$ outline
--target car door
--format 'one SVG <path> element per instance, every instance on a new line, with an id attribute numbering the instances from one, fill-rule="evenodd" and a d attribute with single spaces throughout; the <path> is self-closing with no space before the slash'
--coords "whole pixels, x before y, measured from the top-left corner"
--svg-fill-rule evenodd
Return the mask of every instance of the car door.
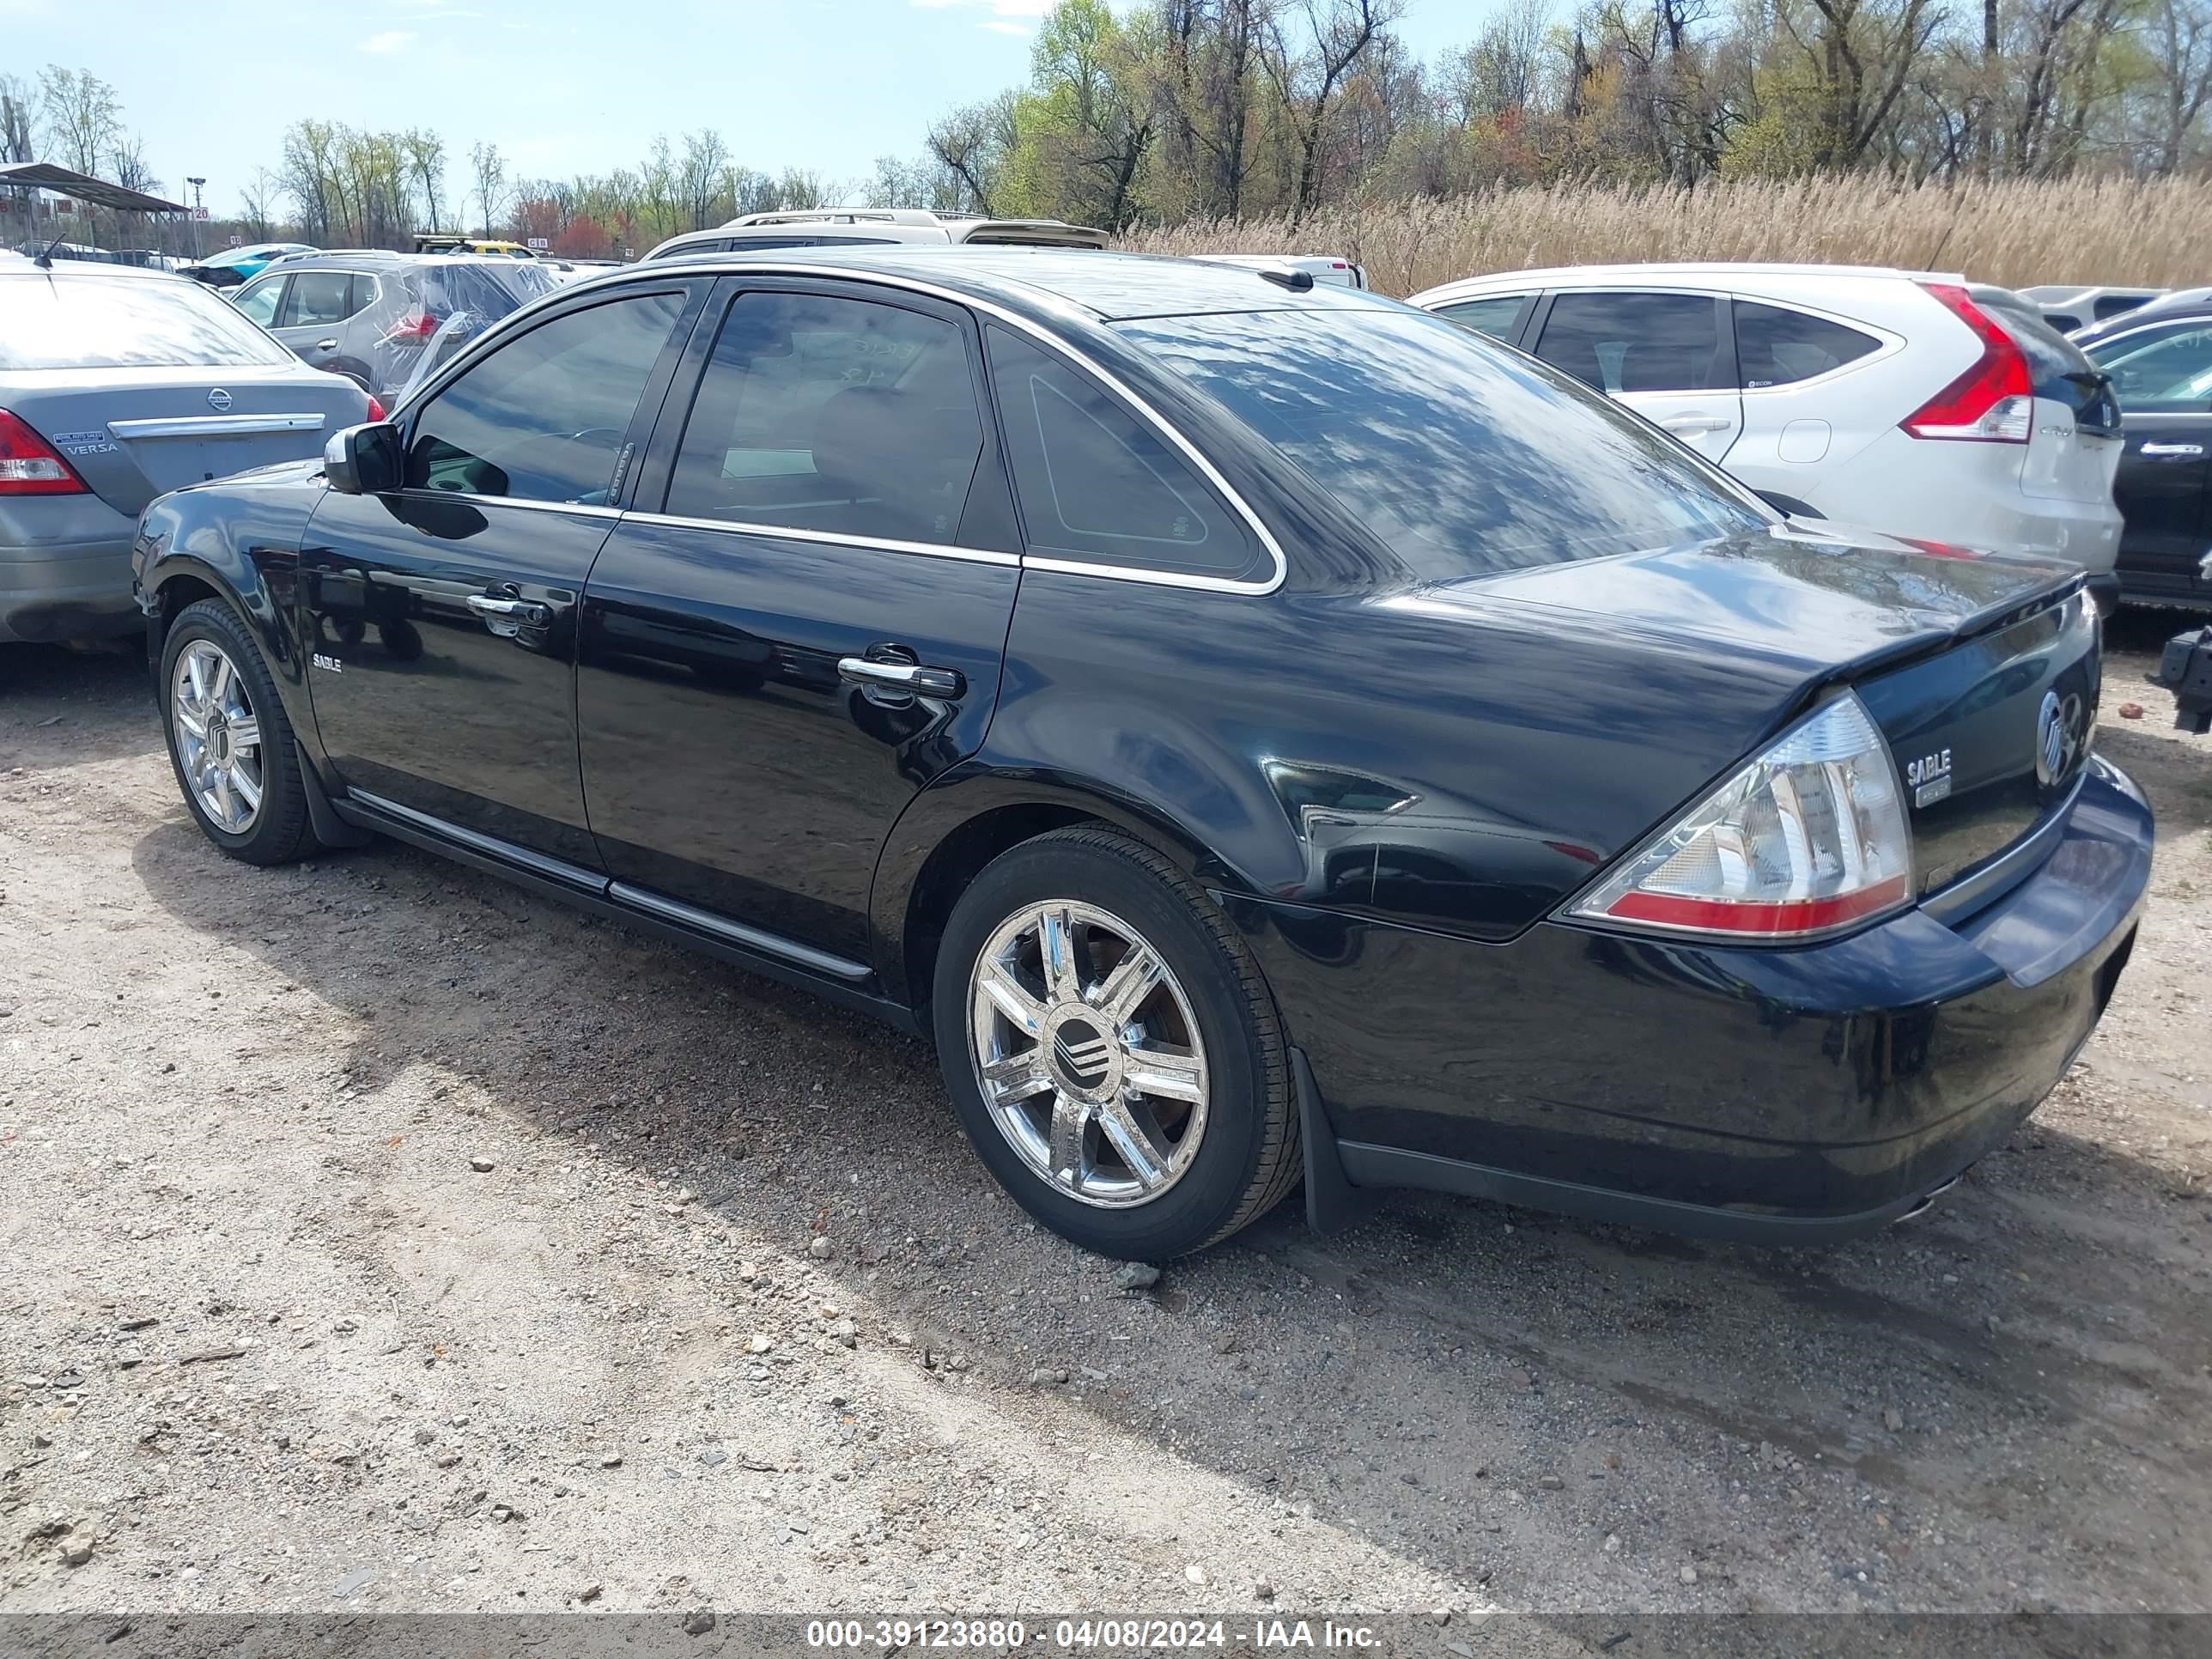
<path id="1" fill-rule="evenodd" d="M 299 587 L 318 727 L 331 764 L 348 788 L 375 805 L 586 870 L 597 864 L 578 773 L 572 684 L 575 615 L 588 571 L 613 525 L 623 478 L 679 354 L 678 325 L 704 295 L 704 281 L 674 280 L 626 289 L 551 314 L 471 356 L 409 409 L 399 427 L 405 459 L 403 487 L 384 495 L 325 494 L 303 535 Z"/>
<path id="2" fill-rule="evenodd" d="M 1742 416 L 1724 301 L 1717 295 L 1680 292 L 1609 289 L 1558 292 L 1551 298 L 1536 338 L 1535 355 L 1615 398 L 1715 461 L 1725 456 L 1741 430 Z"/>
<path id="3" fill-rule="evenodd" d="M 1832 455 L 1853 455 L 1890 428 L 1894 413 L 1876 399 L 1854 396 L 1841 380 L 1845 370 L 1881 351 L 1886 341 L 1864 329 L 1790 305 L 1735 297 L 1729 304 L 1741 392 L 1742 428 L 1724 459 L 1727 469 L 1783 511 L 1821 516 L 1818 503 Z"/>
<path id="4" fill-rule="evenodd" d="M 996 699 L 1004 644 L 1020 573 L 1009 492 L 989 420 L 974 322 L 963 308 L 886 287 L 762 276 L 723 277 L 663 413 L 635 500 L 602 553 L 585 591 L 576 696 L 586 799 L 604 864 L 628 902 L 850 978 L 866 972 L 869 888 L 883 839 L 912 794 L 979 746 Z"/>
<path id="5" fill-rule="evenodd" d="M 343 325 L 375 295 L 375 279 L 343 270 L 308 269 L 289 272 L 283 303 L 277 311 L 272 331 L 296 356 L 313 367 L 337 371 L 342 368 Z"/>
<path id="6" fill-rule="evenodd" d="M 2208 486 L 2212 484 L 2212 319 L 2193 319 L 2130 331 L 2086 347 L 2090 358 L 2109 375 L 2121 408 L 2124 445 L 2114 486 L 2114 499 L 2125 518 L 2118 565 L 2124 597 L 2143 599 L 2212 599 L 2212 586 L 2199 568 L 2208 547 Z"/>

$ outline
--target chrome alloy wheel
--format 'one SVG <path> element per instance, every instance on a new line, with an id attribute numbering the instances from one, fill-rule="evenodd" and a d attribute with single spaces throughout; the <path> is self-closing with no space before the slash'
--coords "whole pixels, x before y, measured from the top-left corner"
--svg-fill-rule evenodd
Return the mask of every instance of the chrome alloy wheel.
<path id="1" fill-rule="evenodd" d="M 193 640 L 178 657 L 172 687 L 172 714 L 180 764 L 188 786 L 202 811 L 218 828 L 235 836 L 250 830 L 258 814 L 263 797 L 264 772 L 260 729 L 242 677 L 222 647 L 209 640 Z"/>
<path id="2" fill-rule="evenodd" d="M 1203 1042 L 1186 994 L 1161 956 L 1128 924 L 1101 908 L 1072 901 L 1052 901 L 1024 908 L 1001 924 L 988 941 L 971 975 L 970 1048 L 978 1087 L 995 1123 L 1025 1164 L 1057 1189 L 1086 1204 L 1109 1208 L 1132 1207 L 1159 1198 L 1188 1171 L 1200 1146 L 1208 1113 L 1207 1066 Z"/>

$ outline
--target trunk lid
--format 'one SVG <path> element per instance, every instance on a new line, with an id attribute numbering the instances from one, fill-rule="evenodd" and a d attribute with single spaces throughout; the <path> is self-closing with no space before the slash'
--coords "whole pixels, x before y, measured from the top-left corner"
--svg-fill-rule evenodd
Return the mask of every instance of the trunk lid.
<path id="1" fill-rule="evenodd" d="M 5 377 L 6 405 L 50 442 L 96 495 L 118 511 L 134 516 L 161 493 L 269 464 L 318 456 L 330 433 L 367 418 L 367 397 L 343 378 L 289 364 L 280 367 L 199 366 L 23 371 Z"/>
<path id="2" fill-rule="evenodd" d="M 1477 583 L 1486 595 L 1605 615 L 1623 635 L 1648 639 L 1656 648 L 1720 656 L 1744 669 L 1764 667 L 1795 690 L 1776 709 L 1777 727 L 1832 684 L 1851 685 L 1882 731 L 1896 763 L 1913 836 L 1917 893 L 1929 896 L 2016 842 L 2069 801 L 2087 757 L 2100 686 L 2099 622 L 2078 570 L 2044 561 L 1971 555 L 1852 532 L 1849 542 L 1796 526 L 1707 545 L 1520 571 Z"/>
<path id="3" fill-rule="evenodd" d="M 2077 502 L 2110 502 L 2121 453 L 2122 415 L 2108 379 L 2076 344 L 2052 329 L 2035 309 L 2009 290 L 1978 286 L 1969 290 L 1977 305 L 2011 338 L 2027 361 L 2035 405 L 2020 474 L 2021 490 L 2029 496 Z"/>

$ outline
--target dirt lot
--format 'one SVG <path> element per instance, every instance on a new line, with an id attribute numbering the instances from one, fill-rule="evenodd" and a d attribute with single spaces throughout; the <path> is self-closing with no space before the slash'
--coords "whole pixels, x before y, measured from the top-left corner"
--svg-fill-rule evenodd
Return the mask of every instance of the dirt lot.
<path id="1" fill-rule="evenodd" d="M 2162 820 L 2154 906 L 2112 1012 L 2081 1065 L 2033 1122 L 1923 1219 L 1843 1249 L 1800 1255 L 1698 1244 L 1455 1200 L 1401 1197 L 1350 1235 L 1313 1240 L 1292 1207 L 1142 1292 L 1030 1225 L 966 1152 L 921 1044 L 392 844 L 274 872 L 227 863 L 202 842 L 178 802 L 137 661 L 9 648 L 0 672 L 0 1605 L 15 1610 L 615 1607 L 1255 1609 L 2212 1609 L 2212 743 L 2170 732 L 2171 703 L 2140 682 L 2158 626 L 2123 627 L 2100 742 L 2148 787 Z"/>

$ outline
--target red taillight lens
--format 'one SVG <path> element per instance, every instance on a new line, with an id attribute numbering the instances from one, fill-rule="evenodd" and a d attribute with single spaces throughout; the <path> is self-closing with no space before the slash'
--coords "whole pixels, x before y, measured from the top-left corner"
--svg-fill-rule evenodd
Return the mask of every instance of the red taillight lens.
<path id="1" fill-rule="evenodd" d="M 382 422 L 386 417 L 386 411 L 378 398 L 372 395 L 368 398 L 368 419 L 370 422 Z"/>
<path id="2" fill-rule="evenodd" d="M 2033 380 L 2024 355 L 2008 335 L 1974 303 L 1967 290 L 1954 284 L 1922 283 L 1921 288 L 1972 329 L 1982 345 L 1982 356 L 1954 381 L 1899 425 L 1916 438 L 2026 444 L 2031 435 L 2033 415 Z"/>
<path id="3" fill-rule="evenodd" d="M 381 337 L 384 343 L 419 343 L 428 342 L 436 332 L 441 320 L 427 312 L 416 311 L 406 314 L 394 322 Z"/>
<path id="4" fill-rule="evenodd" d="M 0 409 L 0 496 L 46 495 L 87 493 L 87 487 L 50 444 L 12 412 Z"/>

